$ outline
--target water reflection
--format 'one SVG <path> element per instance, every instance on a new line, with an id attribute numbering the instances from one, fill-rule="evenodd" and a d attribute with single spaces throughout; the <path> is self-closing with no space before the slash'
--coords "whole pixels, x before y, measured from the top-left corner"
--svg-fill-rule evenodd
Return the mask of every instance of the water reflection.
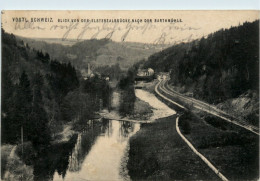
<path id="1" fill-rule="evenodd" d="M 86 155 L 87 155 L 90 150 L 92 146 L 95 142 L 96 137 L 99 135 L 104 135 L 106 131 L 110 124 L 108 120 L 104 120 L 100 123 L 101 122 L 96 122 L 92 120 L 89 120 L 89 121 L 86 128 L 79 134 L 78 134 L 76 143 L 72 151 L 72 153 L 69 157 L 69 163 L 68 170 L 71 172 L 78 172 L 81 168 Z"/>
<path id="2" fill-rule="evenodd" d="M 63 177 L 66 175 L 66 171 L 68 167 L 68 162 L 69 156 L 75 144 L 76 140 L 76 136 L 75 134 L 68 142 L 64 143 L 60 143 L 36 152 L 31 155 L 29 155 L 33 153 L 28 154 L 29 159 L 26 160 L 26 164 L 31 165 L 33 165 L 34 169 L 33 173 L 34 175 L 34 180 L 40 181 L 51 180 L 52 180 L 53 176 L 56 170 L 56 172 Z"/>
<path id="3" fill-rule="evenodd" d="M 65 174 L 61 172 L 57 169 L 54 174 L 53 180 L 118 180 L 127 180 L 127 174 L 121 174 L 122 168 L 121 169 L 122 161 L 125 157 L 128 141 L 128 139 L 140 129 L 140 124 L 131 122 L 120 121 L 112 120 L 104 120 L 101 122 L 99 122 L 98 130 L 96 126 L 96 132 L 93 121 L 89 128 L 85 130 L 77 136 L 77 139 L 74 147 L 68 159 L 68 168 Z M 124 172 L 127 172 L 124 168 Z"/>
<path id="4" fill-rule="evenodd" d="M 131 122 L 121 121 L 120 123 L 119 121 L 120 127 L 119 137 L 123 140 L 121 140 L 122 142 L 126 140 L 127 138 L 128 140 L 129 134 L 130 134 L 134 131 L 135 125 L 135 123 Z"/>
<path id="5" fill-rule="evenodd" d="M 26 160 L 26 164 L 33 165 L 34 169 L 34 180 L 40 181 L 43 180 L 53 180 L 54 174 L 58 174 L 60 178 L 65 178 L 68 171 L 76 172 L 80 170 L 85 157 L 88 153 L 95 142 L 96 138 L 101 134 L 105 132 L 107 125 L 110 121 L 105 120 L 101 122 L 91 120 L 84 123 L 82 127 L 82 131 L 79 135 L 74 135 L 68 142 L 55 144 L 41 150 L 32 154 L 32 156 L 30 152 L 28 157 L 30 157 Z"/>

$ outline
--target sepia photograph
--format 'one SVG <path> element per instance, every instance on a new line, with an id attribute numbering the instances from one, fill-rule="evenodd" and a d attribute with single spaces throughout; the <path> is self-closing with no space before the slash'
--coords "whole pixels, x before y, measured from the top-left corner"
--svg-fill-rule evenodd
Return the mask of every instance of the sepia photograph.
<path id="1" fill-rule="evenodd" d="M 165 181 L 184 180 L 188 181 L 199 180 L 208 181 L 227 180 L 259 180 L 259 10 L 97 10 L 1 10 L 1 180 L 9 181 Z"/>

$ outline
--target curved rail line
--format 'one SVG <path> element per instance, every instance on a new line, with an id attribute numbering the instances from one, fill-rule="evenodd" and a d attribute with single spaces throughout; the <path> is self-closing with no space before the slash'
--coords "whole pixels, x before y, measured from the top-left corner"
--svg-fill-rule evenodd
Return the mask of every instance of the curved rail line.
<path id="1" fill-rule="evenodd" d="M 187 110 L 185 107 L 175 102 L 161 94 L 158 90 L 158 86 L 160 85 L 160 81 L 155 87 L 155 91 L 159 96 L 172 103 L 175 105 L 176 105 L 181 108 Z"/>
<path id="2" fill-rule="evenodd" d="M 229 122 L 245 129 L 255 134 L 260 135 L 259 132 L 259 128 L 256 127 L 249 124 L 244 121 L 235 119 L 230 115 L 221 110 L 218 109 L 208 104 L 201 101 L 196 100 L 192 98 L 192 99 L 185 96 L 169 88 L 169 85 L 168 88 L 165 86 L 166 80 L 162 80 L 157 84 L 157 88 L 159 87 L 161 91 L 168 95 L 177 97 L 182 99 L 188 101 L 194 105 L 194 107 L 198 109 L 213 115 L 225 120 Z M 170 99 L 166 97 L 168 101 Z M 156 94 L 158 91 L 157 89 L 157 91 Z"/>
<path id="3" fill-rule="evenodd" d="M 171 88 L 170 87 L 166 81 L 166 87 L 164 83 L 164 86 L 165 88 L 176 94 L 184 99 L 188 100 L 189 101 L 197 104 L 201 106 L 201 107 L 206 106 L 206 108 L 210 108 L 210 110 L 214 110 L 214 111 L 227 117 L 225 118 L 223 118 L 223 116 L 222 117 L 223 119 L 228 119 L 228 117 L 233 120 L 235 120 L 239 122 L 237 123 L 242 123 L 242 125 L 244 125 L 248 127 L 250 129 L 259 133 L 259 128 L 255 126 L 249 124 L 244 120 L 239 120 L 235 118 L 231 115 L 221 110 L 216 108 L 216 107 L 202 101 L 194 99 L 195 98 L 188 98 L 185 96 L 175 91 Z"/>

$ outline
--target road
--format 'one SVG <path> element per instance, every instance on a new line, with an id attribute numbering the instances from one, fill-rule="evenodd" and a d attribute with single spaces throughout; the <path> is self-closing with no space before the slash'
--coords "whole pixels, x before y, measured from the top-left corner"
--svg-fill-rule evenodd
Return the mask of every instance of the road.
<path id="1" fill-rule="evenodd" d="M 157 91 L 162 94 L 163 98 L 182 108 L 187 109 L 182 105 L 174 101 L 172 101 L 177 99 L 185 103 L 185 104 L 213 115 L 223 119 L 227 121 L 243 128 L 254 133 L 255 134 L 260 135 L 259 132 L 259 128 L 255 126 L 248 124 L 248 122 L 244 120 L 240 120 L 230 115 L 223 111 L 218 109 L 214 106 L 199 100 L 185 96 L 186 95 L 181 94 L 176 91 L 174 91 L 172 87 L 168 85 L 168 81 L 166 78 L 165 80 L 161 80 L 156 86 L 156 91 Z"/>

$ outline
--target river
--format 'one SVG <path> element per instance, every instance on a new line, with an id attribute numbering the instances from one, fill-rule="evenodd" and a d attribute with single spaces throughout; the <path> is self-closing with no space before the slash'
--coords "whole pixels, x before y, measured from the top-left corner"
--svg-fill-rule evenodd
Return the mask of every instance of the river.
<path id="1" fill-rule="evenodd" d="M 48 161 L 51 166 L 47 165 L 53 170 L 44 170 L 47 173 L 53 173 L 49 177 L 50 180 L 58 181 L 63 180 L 68 181 L 77 180 L 112 180 L 130 180 L 126 166 L 128 157 L 128 151 L 129 147 L 128 143 L 131 136 L 132 136 L 141 129 L 141 123 L 135 122 L 103 119 L 102 121 L 91 121 L 86 122 L 86 127 L 83 132 L 77 135 L 74 141 L 70 141 L 72 146 L 61 145 L 54 150 L 58 150 L 50 156 L 44 156 L 57 159 L 56 164 L 53 164 L 53 160 Z M 150 104 L 153 108 L 154 113 L 150 120 L 153 120 L 175 114 L 175 112 L 159 100 L 152 94 L 143 90 L 137 89 L 135 93 L 138 98 Z M 59 160 L 63 160 L 61 164 Z M 43 170 L 39 168 L 39 172 Z M 38 179 L 42 177 L 38 175 Z M 40 175 L 44 176 L 42 172 Z M 37 176 L 37 172 L 35 172 Z"/>
<path id="2" fill-rule="evenodd" d="M 148 103 L 149 103 L 150 106 L 153 107 L 153 116 L 149 119 L 152 120 L 152 121 L 163 117 L 167 117 L 171 115 L 176 114 L 176 112 L 175 111 L 171 109 L 157 98 L 154 94 L 148 92 L 141 89 L 136 89 L 135 91 L 136 97 L 137 97 L 142 100 Z"/>
<path id="3" fill-rule="evenodd" d="M 87 139 L 84 133 L 79 134 L 75 146 L 69 159 L 69 163 L 67 172 L 64 179 L 69 181 L 74 180 L 129 180 L 127 173 L 120 167 L 124 165 L 124 163 L 122 159 L 125 155 L 125 151 L 127 147 L 128 139 L 140 129 L 140 124 L 130 122 L 113 120 L 109 120 L 104 132 L 97 136 L 96 140 L 92 146 L 90 150 L 85 156 L 81 155 L 82 154 L 83 140 Z M 55 172 L 53 180 L 63 180 L 62 176 L 59 176 L 58 172 Z"/>

